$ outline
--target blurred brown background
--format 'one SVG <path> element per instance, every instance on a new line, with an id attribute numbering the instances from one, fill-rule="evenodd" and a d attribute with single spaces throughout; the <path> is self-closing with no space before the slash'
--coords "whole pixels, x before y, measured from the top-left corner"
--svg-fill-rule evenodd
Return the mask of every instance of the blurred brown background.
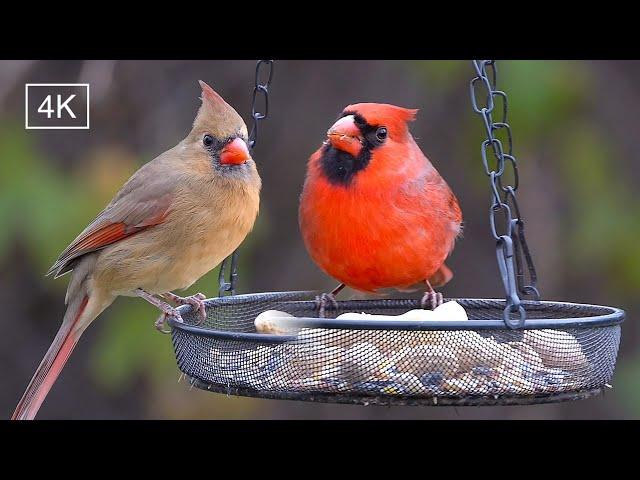
<path id="1" fill-rule="evenodd" d="M 640 418 L 640 353 L 636 320 L 640 312 L 640 201 L 637 184 L 640 180 L 638 129 L 640 122 L 640 62 L 502 61 L 498 63 L 498 86 L 508 93 L 515 154 L 520 161 L 521 185 L 519 197 L 538 271 L 543 298 L 619 306 L 627 310 L 614 386 L 604 397 L 578 402 L 544 406 L 464 408 L 403 408 L 344 406 L 228 397 L 192 389 L 179 376 L 169 339 L 152 328 L 157 312 L 140 299 L 119 299 L 85 334 L 41 410 L 39 418 L 89 418 L 112 419 L 157 418 L 185 419 L 192 418 L 310 418 L 407 419 L 452 418 Z M 248 120 L 255 61 L 0 61 L 0 305 L 0 417 L 8 418 L 61 322 L 67 277 L 55 281 L 42 276 L 61 250 L 79 233 L 137 167 L 178 142 L 187 134 L 199 104 L 198 78 L 207 81 Z M 241 249 L 240 292 L 329 288 L 335 285 L 310 262 L 297 231 L 297 205 L 307 158 L 320 144 L 327 128 L 346 104 L 362 101 L 386 102 L 421 109 L 412 131 L 420 145 L 455 191 L 465 216 L 465 233 L 449 263 L 457 276 L 444 290 L 445 296 L 498 297 L 502 294 L 488 222 L 489 188 L 480 162 L 481 122 L 471 109 L 467 85 L 473 73 L 470 61 L 277 61 L 270 99 L 270 117 L 263 123 L 254 155 L 264 182 L 261 213 L 256 228 Z M 87 82 L 91 84 L 91 130 L 38 131 L 24 129 L 24 83 Z M 217 272 L 211 272 L 191 289 L 215 296 Z"/>

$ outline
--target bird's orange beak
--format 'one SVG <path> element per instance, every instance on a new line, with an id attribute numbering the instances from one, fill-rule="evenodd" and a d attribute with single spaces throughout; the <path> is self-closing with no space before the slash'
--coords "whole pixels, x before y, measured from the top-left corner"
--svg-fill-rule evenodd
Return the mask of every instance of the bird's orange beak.
<path id="1" fill-rule="evenodd" d="M 246 162 L 247 160 L 251 158 L 247 145 L 241 138 L 236 138 L 226 145 L 222 150 L 220 157 L 220 163 L 224 165 L 239 165 Z"/>
<path id="2" fill-rule="evenodd" d="M 353 115 L 348 115 L 341 118 L 328 130 L 327 135 L 328 140 L 334 148 L 341 150 L 350 154 L 355 157 L 358 156 L 362 148 L 363 140 L 360 130 L 355 123 Z"/>

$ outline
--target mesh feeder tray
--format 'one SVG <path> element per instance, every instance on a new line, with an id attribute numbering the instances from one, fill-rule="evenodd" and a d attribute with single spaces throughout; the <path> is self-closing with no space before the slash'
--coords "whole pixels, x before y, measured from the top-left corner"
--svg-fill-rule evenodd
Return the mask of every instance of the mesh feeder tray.
<path id="1" fill-rule="evenodd" d="M 207 321 L 198 327 L 191 306 L 179 307 L 185 323 L 171 322 L 173 343 L 179 368 L 196 387 L 214 392 L 264 398 L 361 404 L 394 405 L 485 405 L 530 404 L 582 399 L 600 393 L 612 379 L 620 338 L 620 325 L 624 318 L 624 311 L 612 307 L 549 301 L 523 303 L 528 315 L 523 329 L 508 328 L 503 319 L 505 300 L 455 299 L 467 312 L 469 320 L 397 320 L 392 317 L 420 307 L 419 300 L 397 299 L 339 301 L 337 310 L 327 311 L 327 318 L 318 318 L 314 292 L 278 292 L 219 297 L 207 301 Z M 256 317 L 266 310 L 278 310 L 294 316 L 286 322 L 292 333 L 284 335 L 257 333 L 254 324 Z M 343 312 L 363 312 L 391 317 L 358 320 L 334 319 Z"/>

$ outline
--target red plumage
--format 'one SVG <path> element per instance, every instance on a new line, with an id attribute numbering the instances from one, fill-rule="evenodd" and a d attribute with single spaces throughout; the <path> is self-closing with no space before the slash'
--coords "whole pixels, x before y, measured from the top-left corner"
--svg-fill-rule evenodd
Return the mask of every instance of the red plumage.
<path id="1" fill-rule="evenodd" d="M 329 275 L 357 290 L 372 292 L 386 288 L 406 289 L 429 280 L 436 287 L 450 280 L 452 273 L 444 264 L 461 230 L 462 215 L 457 199 L 447 184 L 418 147 L 408 129 L 408 122 L 413 120 L 417 111 L 391 105 L 367 103 L 347 106 L 342 117 L 328 132 L 328 140 L 310 158 L 299 210 L 300 229 L 306 246 L 313 260 Z"/>

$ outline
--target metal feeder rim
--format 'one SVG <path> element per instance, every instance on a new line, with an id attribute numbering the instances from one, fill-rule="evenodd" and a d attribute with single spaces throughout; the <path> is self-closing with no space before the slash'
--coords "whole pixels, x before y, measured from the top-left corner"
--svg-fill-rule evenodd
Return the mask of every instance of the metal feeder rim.
<path id="1" fill-rule="evenodd" d="M 266 334 L 254 332 L 239 332 L 224 330 L 216 330 L 198 326 L 181 323 L 172 318 L 167 321 L 172 328 L 197 336 L 227 340 L 245 342 L 250 342 L 264 344 L 277 344 L 290 342 L 296 339 L 295 335 Z"/>
<path id="2" fill-rule="evenodd" d="M 442 330 L 446 331 L 471 330 L 503 330 L 508 329 L 503 320 L 436 321 L 430 320 L 398 320 L 392 316 L 381 316 L 374 320 L 353 320 L 305 317 L 297 317 L 287 320 L 288 324 L 296 328 L 320 328 L 342 330 L 382 330 L 427 331 Z M 577 306 L 610 311 L 609 313 L 587 317 L 579 317 L 563 319 L 536 319 L 526 320 L 523 329 L 588 328 L 611 326 L 622 323 L 625 318 L 625 311 L 616 307 L 553 301 L 525 301 L 524 305 Z M 213 329 L 205 327 L 181 323 L 170 317 L 167 321 L 171 327 L 190 334 L 205 337 L 259 343 L 282 343 L 294 341 L 297 337 L 293 335 L 265 334 L 254 332 L 239 332 Z M 215 297 L 205 301 L 209 306 L 219 302 L 222 298 L 225 304 L 242 303 L 243 299 L 251 297 L 257 294 L 246 294 L 230 297 Z M 487 301 L 504 303 L 503 299 L 486 299 L 452 298 L 448 300 L 475 301 Z M 298 293 L 302 295 L 309 292 L 270 292 L 259 294 L 277 296 L 283 293 Z M 189 304 L 177 308 L 182 315 L 192 308 Z"/>

